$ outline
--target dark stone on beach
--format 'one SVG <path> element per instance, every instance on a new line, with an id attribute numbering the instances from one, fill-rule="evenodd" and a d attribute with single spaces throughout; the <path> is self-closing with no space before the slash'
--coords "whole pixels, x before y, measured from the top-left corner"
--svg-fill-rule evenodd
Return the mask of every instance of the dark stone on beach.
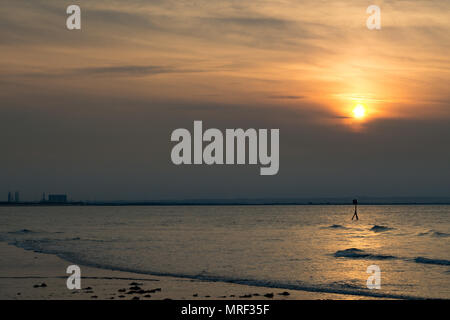
<path id="1" fill-rule="evenodd" d="M 18 291 L 17 295 L 21 295 L 20 291 L 19 293 Z"/>
<path id="2" fill-rule="evenodd" d="M 193 294 L 193 297 L 198 297 L 198 294 L 196 293 L 197 294 Z"/>
<path id="3" fill-rule="evenodd" d="M 235 295 L 230 295 L 230 297 L 235 297 Z"/>
<path id="4" fill-rule="evenodd" d="M 238 297 L 240 298 L 250 298 L 253 296 L 250 294 L 246 294 L 244 295 Z"/>
<path id="5" fill-rule="evenodd" d="M 93 295 L 95 296 L 91 296 L 91 298 L 96 299 L 99 297 L 97 296 Z"/>
<path id="6" fill-rule="evenodd" d="M 36 288 L 42 287 L 46 287 L 48 286 L 44 283 L 40 284 L 37 284 L 32 287 Z"/>
<path id="7" fill-rule="evenodd" d="M 126 293 L 128 294 L 133 294 L 137 293 L 137 291 L 131 290 Z"/>
<path id="8" fill-rule="evenodd" d="M 145 296 L 144 294 L 144 297 L 149 298 L 152 296 L 150 294 L 146 294 Z"/>
<path id="9" fill-rule="evenodd" d="M 285 291 L 286 292 L 278 293 L 278 295 L 286 296 L 289 296 L 291 294 L 289 292 Z"/>
<path id="10" fill-rule="evenodd" d="M 210 295 L 206 295 L 205 298 L 210 298 Z"/>
<path id="11" fill-rule="evenodd" d="M 131 299 L 133 300 L 140 300 L 140 298 L 136 296 Z"/>
<path id="12" fill-rule="evenodd" d="M 264 295 L 266 298 L 273 298 L 274 296 L 274 294 L 272 293 L 268 293 Z"/>
<path id="13" fill-rule="evenodd" d="M 124 295 L 120 295 L 117 297 L 121 298 L 125 298 L 125 296 Z"/>
<path id="14" fill-rule="evenodd" d="M 92 288 L 91 287 L 87 287 L 82 290 L 92 290 Z"/>
<path id="15" fill-rule="evenodd" d="M 260 294 L 256 293 L 254 293 L 253 296 L 260 296 Z"/>
<path id="16" fill-rule="evenodd" d="M 111 300 L 115 299 L 113 298 L 115 297 L 110 297 Z"/>
<path id="17" fill-rule="evenodd" d="M 143 284 L 141 283 L 133 282 L 128 285 L 132 286 L 138 286 Z"/>
<path id="18" fill-rule="evenodd" d="M 142 289 L 138 286 L 133 286 L 128 289 L 132 290 L 140 290 Z"/>
<path id="19" fill-rule="evenodd" d="M 119 289 L 118 292 L 126 292 L 126 290 L 124 287 L 123 289 Z"/>

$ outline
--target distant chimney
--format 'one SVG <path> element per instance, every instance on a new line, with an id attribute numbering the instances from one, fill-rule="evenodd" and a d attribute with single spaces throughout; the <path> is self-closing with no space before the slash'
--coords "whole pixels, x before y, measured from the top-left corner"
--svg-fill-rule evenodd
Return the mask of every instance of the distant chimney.
<path id="1" fill-rule="evenodd" d="M 13 196 L 11 192 L 8 192 L 8 202 L 13 202 L 14 198 L 13 200 Z"/>
<path id="2" fill-rule="evenodd" d="M 15 199 L 14 199 L 16 203 L 20 202 L 20 198 L 19 191 L 16 191 L 15 194 Z"/>

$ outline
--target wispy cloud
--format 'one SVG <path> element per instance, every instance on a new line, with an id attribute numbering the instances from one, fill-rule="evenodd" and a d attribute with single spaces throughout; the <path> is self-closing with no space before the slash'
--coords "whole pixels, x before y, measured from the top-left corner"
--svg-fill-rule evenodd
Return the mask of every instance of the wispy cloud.
<path id="1" fill-rule="evenodd" d="M 268 98 L 273 99 L 282 99 L 293 100 L 297 100 L 306 98 L 305 96 L 295 95 L 270 95 L 272 96 L 268 96 Z"/>

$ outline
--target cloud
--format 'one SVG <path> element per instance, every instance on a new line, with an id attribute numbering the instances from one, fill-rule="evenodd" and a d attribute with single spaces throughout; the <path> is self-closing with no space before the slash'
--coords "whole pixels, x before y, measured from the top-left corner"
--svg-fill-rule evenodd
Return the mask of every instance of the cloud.
<path id="1" fill-rule="evenodd" d="M 270 99 L 282 99 L 293 100 L 297 100 L 306 98 L 306 96 L 296 95 L 272 95 L 267 97 Z"/>
<path id="2" fill-rule="evenodd" d="M 113 66 L 83 67 L 84 68 L 71 68 L 60 70 L 38 70 L 30 73 L 14 74 L 4 74 L 3 77 L 13 79 L 27 79 L 44 78 L 49 79 L 73 77 L 95 76 L 102 77 L 140 77 L 157 75 L 162 74 L 172 74 L 177 73 L 181 74 L 186 73 L 194 73 L 207 72 L 206 70 L 164 66 L 150 65 L 115 65 Z"/>
<path id="3" fill-rule="evenodd" d="M 112 75 L 119 76 L 144 76 L 161 74 L 168 73 L 192 72 L 193 71 L 181 70 L 177 70 L 179 69 L 163 66 L 156 66 L 152 65 L 148 66 L 130 65 L 123 65 L 119 66 L 94 67 L 75 69 L 69 70 L 64 74 L 81 75 L 101 75 L 108 76 Z"/>

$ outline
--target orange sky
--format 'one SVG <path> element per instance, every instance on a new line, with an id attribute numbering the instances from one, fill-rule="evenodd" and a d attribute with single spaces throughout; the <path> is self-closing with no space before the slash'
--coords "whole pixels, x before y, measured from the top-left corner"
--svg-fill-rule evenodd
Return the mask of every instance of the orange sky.
<path id="1" fill-rule="evenodd" d="M 246 103 L 256 105 L 274 104 L 301 109 L 300 102 L 308 101 L 316 105 L 322 115 L 340 118 L 351 116 L 351 110 L 358 103 L 363 103 L 367 110 L 366 122 L 373 118 L 396 117 L 446 117 L 450 115 L 448 90 L 450 65 L 448 55 L 450 44 L 450 3 L 445 1 L 372 1 L 381 7 L 382 30 L 372 31 L 365 28 L 367 1 L 161 1 L 79 1 L 82 11 L 82 31 L 66 31 L 65 26 L 65 8 L 71 1 L 33 1 L 33 6 L 26 1 L 13 0 L 2 4 L 2 26 L 0 43 L 2 79 L 8 89 L 1 94 L 11 94 L 18 90 L 14 83 L 19 82 L 33 90 L 55 90 L 77 92 L 88 95 L 114 95 L 196 102 Z M 17 14 L 6 14 L 10 10 Z"/>

